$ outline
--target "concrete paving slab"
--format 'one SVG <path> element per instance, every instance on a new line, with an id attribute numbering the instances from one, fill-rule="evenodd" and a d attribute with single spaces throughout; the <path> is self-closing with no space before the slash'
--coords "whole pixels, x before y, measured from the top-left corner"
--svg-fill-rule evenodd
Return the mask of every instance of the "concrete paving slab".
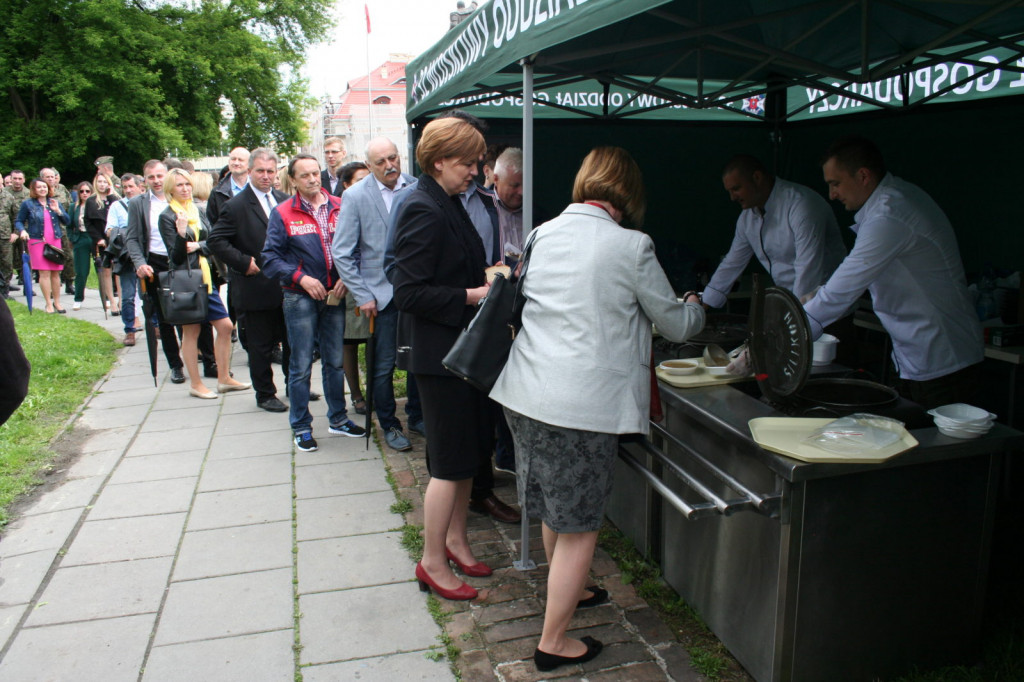
<path id="1" fill-rule="evenodd" d="M 292 586 L 292 569 L 283 569 L 173 583 L 170 587 L 154 642 L 158 645 L 199 641 L 213 638 L 256 633 L 291 628 L 294 623 L 294 606 Z"/>
<path id="2" fill-rule="evenodd" d="M 130 389 L 122 391 L 102 391 L 87 402 L 90 409 L 109 409 L 144 404 L 150 404 L 154 399 L 154 389 L 151 384 L 145 388 Z"/>
<path id="3" fill-rule="evenodd" d="M 304 499 L 333 496 L 341 494 L 353 494 L 386 490 L 391 492 L 385 478 L 386 473 L 382 460 L 375 460 L 362 460 L 354 462 L 337 463 L 297 468 L 295 485 L 297 498 Z"/>
<path id="4" fill-rule="evenodd" d="M 314 452 L 296 452 L 295 467 L 369 460 L 380 459 L 379 449 L 373 444 L 368 452 L 365 448 L 364 440 L 359 441 L 359 445 L 354 448 L 336 448 L 332 439 L 330 447 L 324 439 L 318 438 L 321 448 Z"/>
<path id="5" fill-rule="evenodd" d="M 298 543 L 298 577 L 300 594 L 373 586 L 408 581 L 414 574 L 414 565 L 400 544 L 401 535 L 397 533 L 386 533 L 303 542 Z"/>
<path id="6" fill-rule="evenodd" d="M 67 479 L 59 486 L 38 495 L 30 506 L 21 513 L 25 516 L 69 509 L 76 509 L 80 510 L 91 503 L 95 494 L 99 489 L 104 480 L 100 477 L 88 477 L 90 478 Z"/>
<path id="7" fill-rule="evenodd" d="M 173 557 L 158 558 L 80 566 L 61 567 L 54 574 L 26 623 L 25 627 L 116 617 L 146 613 L 155 613 L 158 609 L 170 574 Z"/>
<path id="8" fill-rule="evenodd" d="M 164 480 L 110 485 L 105 487 L 89 514 L 88 519 L 92 521 L 106 519 L 145 516 L 189 511 L 197 481 L 197 477 L 189 477 Z"/>
<path id="9" fill-rule="evenodd" d="M 88 454 L 112 450 L 123 451 L 128 445 L 137 430 L 137 424 L 131 426 L 114 429 L 95 430 L 82 441 L 78 448 L 81 453 Z"/>
<path id="10" fill-rule="evenodd" d="M 196 495 L 188 525 L 188 531 L 229 527 L 288 520 L 292 519 L 292 502 L 291 485 L 278 485 L 253 488 L 203 493 Z"/>
<path id="11" fill-rule="evenodd" d="M 57 550 L 45 550 L 6 558 L 0 561 L 0 607 L 17 604 L 25 604 L 32 600 L 36 592 L 46 576 L 57 555 Z"/>
<path id="12" fill-rule="evenodd" d="M 8 606 L 0 606 L 0 648 L 4 645 L 14 632 L 28 605 L 28 603 Z"/>
<path id="13" fill-rule="evenodd" d="M 258 408 L 255 412 L 249 411 L 221 415 L 214 436 L 240 435 L 272 431 L 290 431 L 287 413 L 271 413 Z"/>
<path id="14" fill-rule="evenodd" d="M 119 464 L 107 483 L 110 485 L 190 477 L 198 477 L 203 465 L 205 450 L 170 453 L 126 458 Z"/>
<path id="15" fill-rule="evenodd" d="M 203 426 L 214 426 L 218 417 L 218 411 L 211 401 L 210 403 L 174 410 L 165 410 L 155 411 L 147 417 L 140 430 L 140 435 L 156 432 L 177 431 L 183 428 L 193 428 Z"/>
<path id="16" fill-rule="evenodd" d="M 174 570 L 174 580 L 178 581 L 289 567 L 292 565 L 292 530 L 290 520 L 280 522 L 211 530 L 191 531 L 185 534 Z"/>
<path id="17" fill-rule="evenodd" d="M 62 680 L 101 680 L 105 682 L 137 682 L 155 615 L 147 614 L 119 618 L 27 629 L 23 629 L 0 664 L 0 679 L 22 682 L 52 682 Z"/>
<path id="18" fill-rule="evenodd" d="M 101 387 L 104 392 L 125 391 L 149 387 L 153 387 L 153 382 L 152 377 L 148 372 L 142 373 L 138 373 L 122 372 L 111 376 Z M 158 382 L 160 376 L 158 373 Z"/>
<path id="19" fill-rule="evenodd" d="M 82 413 L 78 421 L 86 427 L 94 429 L 105 429 L 132 426 L 142 423 L 150 409 L 150 404 L 133 405 L 106 409 L 94 409 L 88 406 Z"/>
<path id="20" fill-rule="evenodd" d="M 10 557 L 50 549 L 56 550 L 62 546 L 81 517 L 82 511 L 75 509 L 65 510 L 22 517 L 9 524 L 0 538 L 0 557 Z"/>
<path id="21" fill-rule="evenodd" d="M 187 386 L 181 386 L 172 384 L 168 382 L 168 384 L 162 388 L 153 403 L 153 411 L 169 411 L 194 408 L 198 406 L 204 405 L 210 408 L 212 403 L 215 408 L 219 407 L 219 402 L 215 403 L 213 401 L 203 402 L 189 394 Z"/>
<path id="22" fill-rule="evenodd" d="M 186 515 L 182 513 L 87 522 L 83 524 L 62 562 L 62 566 L 67 566 L 149 558 L 174 555 L 181 535 Z"/>
<path id="23" fill-rule="evenodd" d="M 291 454 L 280 454 L 240 459 L 220 460 L 208 462 L 204 468 L 199 486 L 200 492 L 244 488 L 280 484 L 290 484 L 292 479 Z"/>
<path id="24" fill-rule="evenodd" d="M 292 437 L 289 429 L 276 431 L 241 435 L 219 436 L 213 438 L 210 448 L 210 460 L 233 459 L 273 454 L 290 454 L 292 450 Z"/>
<path id="25" fill-rule="evenodd" d="M 116 467 L 124 452 L 123 448 L 114 450 L 107 450 L 79 455 L 75 462 L 67 469 L 67 476 L 71 478 L 106 477 Z"/>
<path id="26" fill-rule="evenodd" d="M 263 410 L 256 405 L 255 394 L 248 395 L 249 400 L 237 400 L 225 401 L 221 408 L 221 414 L 226 415 L 250 413 L 263 415 L 272 414 Z M 279 397 L 287 406 L 287 401 L 283 396 L 283 383 L 279 382 L 277 383 L 280 393 Z M 243 381 L 248 381 L 247 369 L 244 375 L 235 370 L 236 377 Z M 287 413 L 280 413 L 284 420 L 285 428 L 288 428 Z"/>
<path id="27" fill-rule="evenodd" d="M 164 454 L 168 452 L 203 450 L 209 446 L 213 429 L 212 425 L 180 429 L 173 433 L 172 444 L 169 443 L 167 434 L 141 434 L 126 453 L 128 457 L 158 454 Z"/>
<path id="28" fill-rule="evenodd" d="M 195 643 L 156 646 L 152 649 L 146 665 L 143 682 L 180 682 L 184 680 L 215 680 L 219 682 L 252 682 L 260 680 L 273 680 L 286 681 L 295 678 L 294 653 L 292 649 L 294 642 L 294 634 L 292 629 L 245 636 L 224 638 Z"/>
<path id="29" fill-rule="evenodd" d="M 383 657 L 368 658 L 330 664 L 302 667 L 303 682 L 337 682 L 341 680 L 358 680 L 362 682 L 387 682 L 421 680 L 440 682 L 456 679 L 450 669 L 447 659 L 435 661 L 428 659 L 424 651 L 419 651 Z"/>
<path id="30" fill-rule="evenodd" d="M 389 490 L 385 492 L 378 492 L 335 496 L 296 501 L 297 539 L 301 541 L 373 533 L 380 533 L 403 526 L 403 519 L 401 515 L 390 513 L 390 507 L 395 501 L 394 494 Z"/>
<path id="31" fill-rule="evenodd" d="M 325 663 L 404 652 L 422 650 L 438 643 L 439 628 L 428 614 L 424 596 L 419 592 L 416 582 L 313 594 L 300 596 L 300 610 L 303 615 L 300 632 L 303 648 L 300 654 L 301 663 Z"/>

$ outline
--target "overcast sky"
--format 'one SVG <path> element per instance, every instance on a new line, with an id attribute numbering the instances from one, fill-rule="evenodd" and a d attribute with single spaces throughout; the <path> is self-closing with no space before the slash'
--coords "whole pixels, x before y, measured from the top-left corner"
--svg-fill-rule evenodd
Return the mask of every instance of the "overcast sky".
<path id="1" fill-rule="evenodd" d="M 303 74 L 310 81 L 310 95 L 319 98 L 327 94 L 335 100 L 343 93 L 348 81 L 367 74 L 367 40 L 364 4 L 368 6 L 372 28 L 369 38 L 369 64 L 372 69 L 385 61 L 390 53 L 405 53 L 417 55 L 427 49 L 444 36 L 449 27 L 449 13 L 456 9 L 457 0 L 365 0 L 335 0 L 337 24 L 329 41 L 310 50 Z"/>

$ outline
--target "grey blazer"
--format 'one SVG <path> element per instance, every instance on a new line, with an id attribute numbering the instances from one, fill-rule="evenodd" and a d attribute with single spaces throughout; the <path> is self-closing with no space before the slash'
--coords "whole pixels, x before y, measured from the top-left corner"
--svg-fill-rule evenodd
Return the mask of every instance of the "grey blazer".
<path id="1" fill-rule="evenodd" d="M 705 315 L 701 305 L 680 303 L 656 257 L 652 240 L 644 233 L 619 227 L 602 208 L 586 204 L 572 204 L 557 218 L 538 227 L 523 290 L 527 300 L 523 312 L 523 326 L 513 345 L 509 360 L 489 396 L 503 405 L 535 420 L 561 427 L 604 433 L 647 433 L 649 429 L 651 323 L 656 324 L 662 336 L 678 342 L 702 330 Z"/>
<path id="2" fill-rule="evenodd" d="M 372 173 L 345 191 L 342 198 L 342 203 L 331 251 L 340 277 L 353 296 L 358 306 L 375 300 L 378 310 L 384 310 L 393 298 L 393 289 L 384 272 L 384 261 L 387 244 L 390 217 L 375 178 Z M 398 185 L 414 182 L 414 178 L 403 173 Z"/>

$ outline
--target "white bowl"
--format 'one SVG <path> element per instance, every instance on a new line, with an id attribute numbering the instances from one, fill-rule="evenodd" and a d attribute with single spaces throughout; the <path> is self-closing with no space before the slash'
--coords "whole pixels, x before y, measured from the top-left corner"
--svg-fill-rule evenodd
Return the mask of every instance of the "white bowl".
<path id="1" fill-rule="evenodd" d="M 821 366 L 830 364 L 835 358 L 839 340 L 834 336 L 827 334 L 822 334 L 819 339 L 813 342 L 812 366 Z"/>
<path id="2" fill-rule="evenodd" d="M 729 374 L 727 371 L 727 366 L 705 366 L 705 371 L 714 376 L 728 376 Z"/>
<path id="3" fill-rule="evenodd" d="M 948 436 L 961 439 L 971 439 L 978 438 L 985 433 L 976 432 L 942 426 L 938 426 L 939 432 Z"/>
<path id="4" fill-rule="evenodd" d="M 956 403 L 938 407 L 928 412 L 936 417 L 942 417 L 960 423 L 980 422 L 995 419 L 996 415 L 980 408 L 962 403 Z"/>
<path id="5" fill-rule="evenodd" d="M 661 363 L 657 368 L 671 375 L 690 375 L 695 373 L 699 367 L 697 363 L 689 361 L 679 360 L 668 360 Z"/>

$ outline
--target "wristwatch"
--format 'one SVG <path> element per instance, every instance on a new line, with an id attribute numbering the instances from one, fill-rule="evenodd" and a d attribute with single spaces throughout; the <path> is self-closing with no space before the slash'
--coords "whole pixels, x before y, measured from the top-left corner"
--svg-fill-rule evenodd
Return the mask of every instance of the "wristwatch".
<path id="1" fill-rule="evenodd" d="M 702 303 L 702 297 L 700 293 L 694 290 L 690 290 L 683 294 L 682 299 L 684 303 L 687 302 L 687 299 L 692 296 L 696 296 L 698 299 L 698 303 Z"/>

